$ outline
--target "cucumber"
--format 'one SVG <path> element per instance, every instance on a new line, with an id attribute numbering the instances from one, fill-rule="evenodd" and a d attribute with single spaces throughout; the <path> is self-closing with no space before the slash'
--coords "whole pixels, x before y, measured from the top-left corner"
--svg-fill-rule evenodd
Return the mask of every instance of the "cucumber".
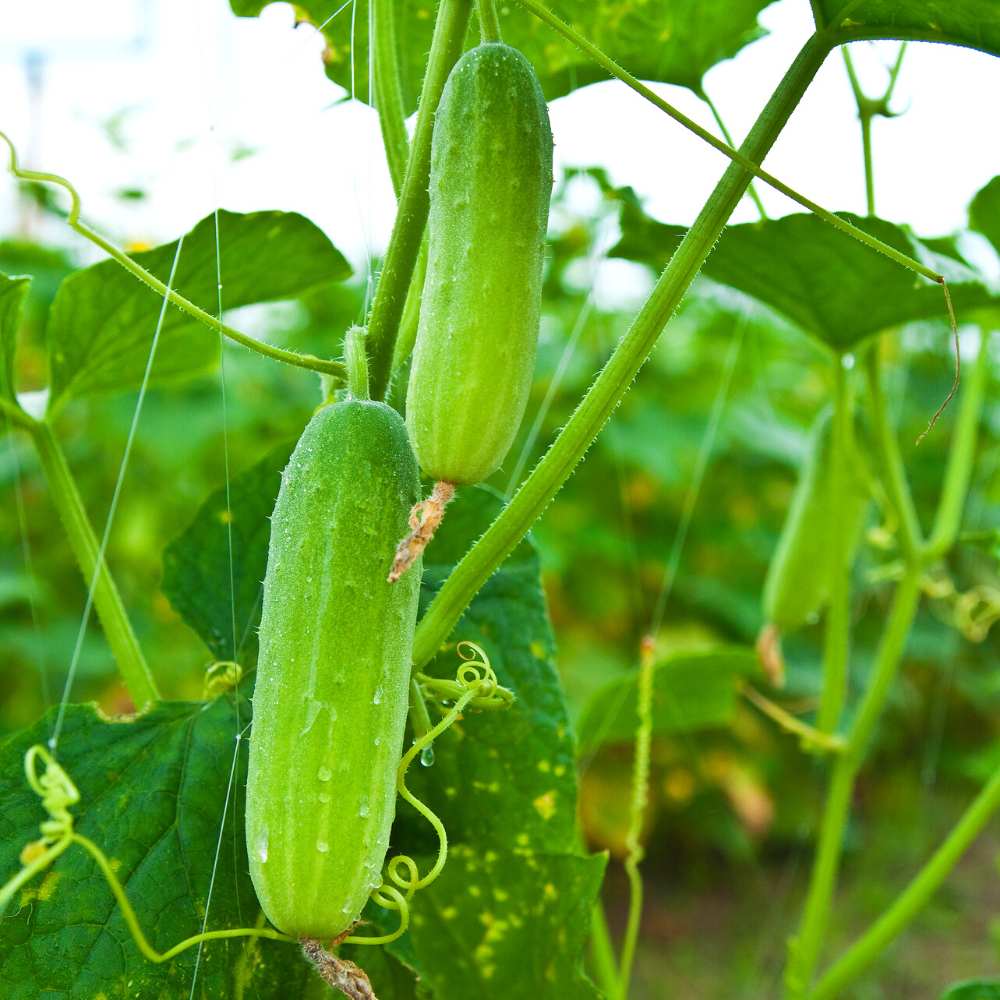
<path id="1" fill-rule="evenodd" d="M 500 467 L 516 435 L 528 401 L 537 345 L 544 245 L 552 183 L 552 139 L 546 103 L 533 68 L 519 51 L 501 43 L 487 43 L 470 50 L 456 63 L 445 86 L 435 121 L 432 143 L 427 267 L 406 403 L 407 425 L 421 468 L 430 479 L 458 484 L 480 482 Z"/>
<path id="2" fill-rule="evenodd" d="M 407 515 L 419 492 L 418 470 L 401 417 L 385 404 L 354 399 L 321 408 L 306 427 L 285 469 L 273 514 L 263 601 L 246 800 L 246 837 L 251 877 L 266 916 L 276 928 L 297 938 L 333 939 L 352 925 L 380 878 L 395 808 L 397 767 L 401 757 L 420 576 L 419 570 L 393 586 L 385 582 L 396 539 L 407 527 Z"/>
<path id="3" fill-rule="evenodd" d="M 768 569 L 763 592 L 763 608 L 766 620 L 782 633 L 802 627 L 816 616 L 829 599 L 834 560 L 830 498 L 830 481 L 832 442 L 832 411 L 826 408 L 819 416 L 812 429 L 809 455 L 799 480 L 774 554 Z M 859 542 L 869 507 L 868 492 L 858 471 L 859 455 L 855 452 L 848 460 L 848 487 L 844 508 L 848 523 L 852 554 Z"/>

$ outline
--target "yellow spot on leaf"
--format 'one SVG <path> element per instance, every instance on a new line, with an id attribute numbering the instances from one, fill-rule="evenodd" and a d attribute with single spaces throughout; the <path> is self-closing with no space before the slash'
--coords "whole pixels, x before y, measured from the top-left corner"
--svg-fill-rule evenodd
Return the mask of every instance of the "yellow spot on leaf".
<path id="1" fill-rule="evenodd" d="M 556 811 L 556 794 L 554 790 L 550 790 L 534 799 L 532 804 L 541 817 L 545 820 L 551 819 L 554 815 Z"/>
<path id="2" fill-rule="evenodd" d="M 61 874 L 54 871 L 48 872 L 38 888 L 37 895 L 38 900 L 43 902 L 49 900 L 53 894 L 61 878 Z"/>
<path id="3" fill-rule="evenodd" d="M 547 899 L 555 900 L 558 896 L 558 891 L 552 883 L 546 883 L 543 889 L 543 893 Z"/>

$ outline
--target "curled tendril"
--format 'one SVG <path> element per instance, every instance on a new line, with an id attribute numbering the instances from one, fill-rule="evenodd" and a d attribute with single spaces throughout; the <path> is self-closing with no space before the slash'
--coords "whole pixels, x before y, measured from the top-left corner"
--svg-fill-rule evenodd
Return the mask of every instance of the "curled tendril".
<path id="1" fill-rule="evenodd" d="M 243 674 L 243 669 L 237 661 L 218 661 L 213 663 L 206 669 L 203 688 L 203 700 L 210 700 L 220 695 L 235 689 L 241 681 Z"/>
<path id="2" fill-rule="evenodd" d="M 413 760 L 458 719 L 467 708 L 501 708 L 509 706 L 513 700 L 513 693 L 500 685 L 484 650 L 472 641 L 461 641 L 456 650 L 462 662 L 457 671 L 455 680 L 443 680 L 417 675 L 421 686 L 443 700 L 453 702 L 443 718 L 432 728 L 415 740 L 401 759 L 397 773 L 397 793 L 430 823 L 438 836 L 439 846 L 437 859 L 426 875 L 421 876 L 414 860 L 407 855 L 396 855 L 388 862 L 382 882 L 372 893 L 371 898 L 381 907 L 400 912 L 400 923 L 393 932 L 379 936 L 348 936 L 343 941 L 354 944 L 384 944 L 399 938 L 409 926 L 409 901 L 416 891 L 429 885 L 438 877 L 446 862 L 448 847 L 447 833 L 439 817 L 410 791 L 405 780 L 408 769 Z"/>
<path id="3" fill-rule="evenodd" d="M 106 855 L 96 843 L 76 831 L 70 808 L 80 802 L 80 794 L 76 785 L 48 749 L 40 745 L 33 745 L 25 754 L 24 764 L 27 783 L 38 796 L 48 817 L 40 823 L 41 838 L 28 844 L 21 852 L 22 869 L 0 888 L 0 914 L 4 911 L 11 900 L 21 887 L 46 869 L 73 844 L 77 844 L 91 855 L 108 884 L 136 945 L 145 958 L 154 963 L 164 963 L 187 949 L 204 941 L 250 936 L 290 942 L 294 939 L 270 927 L 242 928 L 204 932 L 185 939 L 161 954 L 152 947 L 141 928 L 136 914 Z M 44 764 L 45 772 L 39 773 L 39 764 Z"/>
<path id="4" fill-rule="evenodd" d="M 446 704 L 454 703 L 471 692 L 472 696 L 465 703 L 470 709 L 483 711 L 507 709 L 514 701 L 514 693 L 500 684 L 484 650 L 475 643 L 464 639 L 457 644 L 456 651 L 463 662 L 458 669 L 454 680 L 435 678 L 423 673 L 417 673 L 416 678 L 424 695 L 430 699 Z"/>

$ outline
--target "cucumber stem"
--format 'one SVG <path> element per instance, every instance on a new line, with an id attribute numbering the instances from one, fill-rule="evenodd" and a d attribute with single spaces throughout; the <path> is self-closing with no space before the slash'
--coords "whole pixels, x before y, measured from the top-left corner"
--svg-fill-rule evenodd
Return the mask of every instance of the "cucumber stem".
<path id="1" fill-rule="evenodd" d="M 450 633 L 474 595 L 523 538 L 567 480 L 625 394 L 720 235 L 752 177 L 752 171 L 737 162 L 731 163 L 676 251 L 644 306 L 547 452 L 498 517 L 450 574 L 417 627 L 412 658 L 417 669 L 429 662 Z M 765 157 L 831 49 L 829 37 L 819 33 L 808 40 L 784 76 L 742 146 L 740 157 L 755 164 Z"/>
<path id="2" fill-rule="evenodd" d="M 364 327 L 355 325 L 348 329 L 345 335 L 344 344 L 345 365 L 347 372 L 348 390 L 352 398 L 360 400 L 370 400 L 370 392 L 368 362 L 365 343 L 366 339 L 366 331 Z"/>
<path id="3" fill-rule="evenodd" d="M 133 629 L 119 592 L 105 560 L 100 558 L 100 547 L 75 480 L 62 448 L 49 423 L 34 420 L 29 428 L 53 503 L 57 510 L 84 581 L 93 585 L 93 604 L 125 685 L 138 710 L 159 699 L 158 690 Z"/>
<path id="4" fill-rule="evenodd" d="M 429 178 L 434 115 L 451 68 L 462 53 L 472 0 L 441 0 L 419 102 L 416 125 L 396 217 L 368 322 L 372 398 L 383 399 L 388 387 L 395 340 L 421 243 L 429 209 Z"/>
<path id="5" fill-rule="evenodd" d="M 481 39 L 483 43 L 500 43 L 502 39 L 499 21 L 494 0 L 477 0 L 477 12 L 480 24 Z"/>

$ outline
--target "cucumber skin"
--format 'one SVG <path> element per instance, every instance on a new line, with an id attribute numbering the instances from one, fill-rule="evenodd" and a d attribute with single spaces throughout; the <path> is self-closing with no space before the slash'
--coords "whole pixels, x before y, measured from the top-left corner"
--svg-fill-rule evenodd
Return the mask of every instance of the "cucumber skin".
<path id="1" fill-rule="evenodd" d="M 252 880 L 267 919 L 287 935 L 331 940 L 352 925 L 380 878 L 395 809 L 396 777 L 406 722 L 412 644 L 421 576 L 419 564 L 395 585 L 385 582 L 397 539 L 407 530 L 407 513 L 419 497 L 419 474 L 403 422 L 395 411 L 381 403 L 349 401 L 323 407 L 308 423 L 286 467 L 273 514 L 263 601 L 246 798 L 246 838 Z"/>
<path id="2" fill-rule="evenodd" d="M 407 425 L 422 469 L 429 478 L 460 484 L 481 482 L 500 467 L 518 431 L 528 401 L 537 347 L 544 247 L 552 183 L 552 138 L 546 103 L 532 66 L 520 52 L 501 43 L 487 43 L 470 50 L 455 65 L 444 89 L 433 131 L 430 191 L 428 262 L 407 397 Z"/>
<path id="3" fill-rule="evenodd" d="M 832 446 L 832 412 L 827 408 L 818 416 L 811 433 L 810 452 L 795 490 L 781 534 L 766 576 L 763 595 L 763 607 L 766 620 L 783 632 L 792 631 L 808 623 L 825 605 L 829 598 L 834 557 L 829 491 L 829 480 Z M 849 495 L 845 506 L 852 554 L 859 542 L 869 508 L 869 497 L 848 463 Z"/>

